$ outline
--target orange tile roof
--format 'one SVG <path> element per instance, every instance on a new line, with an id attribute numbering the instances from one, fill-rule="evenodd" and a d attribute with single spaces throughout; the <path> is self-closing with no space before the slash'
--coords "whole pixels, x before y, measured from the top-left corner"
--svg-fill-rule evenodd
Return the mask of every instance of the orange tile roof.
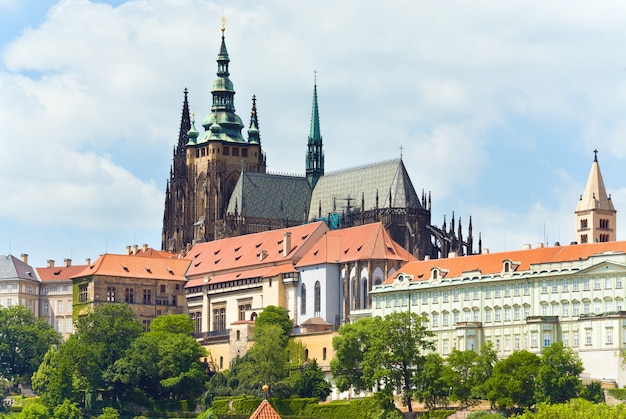
<path id="1" fill-rule="evenodd" d="M 610 242 L 549 247 L 467 256 L 411 262 L 406 264 L 394 275 L 386 280 L 385 283 L 392 283 L 394 278 L 401 273 L 412 275 L 414 281 L 431 279 L 431 269 L 436 268 L 447 271 L 444 276 L 450 278 L 461 277 L 466 272 L 480 271 L 483 275 L 503 272 L 503 264 L 507 259 L 517 266 L 517 271 L 525 271 L 530 269 L 531 265 L 575 261 L 589 258 L 590 256 L 609 252 L 626 253 L 626 241 Z"/>
<path id="2" fill-rule="evenodd" d="M 74 277 L 93 275 L 112 276 L 136 278 L 147 279 L 185 281 L 184 275 L 189 265 L 190 261 L 185 259 L 167 259 L 159 257 L 137 257 L 130 255 L 104 254 L 97 259 L 94 263 L 84 268 L 81 272 L 77 273 Z"/>
<path id="3" fill-rule="evenodd" d="M 258 268 L 244 269 L 232 271 L 223 274 L 209 275 L 209 281 L 207 282 L 212 284 L 231 281 L 239 279 L 262 278 L 267 278 L 276 276 L 280 274 L 292 272 L 297 272 L 292 263 L 288 262 L 280 265 L 272 266 L 263 266 Z M 197 277 L 189 280 L 185 286 L 187 288 L 200 286 L 204 284 L 204 277 Z"/>
<path id="4" fill-rule="evenodd" d="M 76 265 L 74 266 L 60 266 L 39 268 L 35 268 L 42 282 L 61 281 L 65 281 L 69 280 L 76 275 L 84 270 L 88 265 Z"/>
<path id="5" fill-rule="evenodd" d="M 288 228 L 275 230 L 235 237 L 203 243 L 195 244 L 186 255 L 187 259 L 191 260 L 191 264 L 187 272 L 187 277 L 191 278 L 243 269 L 251 267 L 259 267 L 265 265 L 274 265 L 288 261 L 296 261 L 329 229 L 322 221 Z M 291 232 L 291 248 L 287 257 L 283 257 L 283 236 L 284 232 Z M 260 252 L 265 250 L 266 256 L 260 261 Z"/>
<path id="6" fill-rule="evenodd" d="M 256 410 L 250 417 L 249 419 L 281 419 L 281 417 L 271 405 L 267 400 L 263 400 Z"/>
<path id="7" fill-rule="evenodd" d="M 135 254 L 131 252 L 130 256 L 145 257 L 157 258 L 178 259 L 178 254 L 166 251 L 157 250 L 151 247 L 144 250 L 143 248 L 139 248 Z"/>
<path id="8" fill-rule="evenodd" d="M 418 260 L 392 239 L 382 223 L 373 223 L 360 226 L 330 231 L 312 247 L 310 251 L 298 262 L 297 267 L 307 266 L 325 263 L 341 263 L 362 260 L 394 260 L 408 262 Z"/>

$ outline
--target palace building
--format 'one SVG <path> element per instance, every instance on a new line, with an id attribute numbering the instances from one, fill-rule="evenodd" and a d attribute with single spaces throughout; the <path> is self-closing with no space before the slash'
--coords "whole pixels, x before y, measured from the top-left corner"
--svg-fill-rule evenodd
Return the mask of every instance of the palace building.
<path id="1" fill-rule="evenodd" d="M 266 173 L 266 156 L 262 148 L 256 97 L 252 97 L 252 106 L 246 139 L 242 134 L 245 125 L 235 111 L 234 100 L 235 90 L 229 76 L 229 59 L 222 26 L 221 44 L 217 58 L 217 77 L 212 86 L 212 106 L 202 123 L 203 133 L 198 132 L 194 115 L 190 115 L 188 92 L 185 88 L 178 142 L 173 152 L 173 159 L 166 191 L 162 236 L 162 250 L 184 254 L 194 244 L 281 228 L 285 228 L 322 220 L 332 229 L 382 222 L 394 240 L 419 259 L 445 257 L 450 253 L 461 255 L 476 253 L 470 217 L 467 234 L 464 238 L 460 218 L 456 221 L 453 214 L 450 226 L 437 227 L 431 223 L 431 194 L 416 192 L 402 159 L 364 165 L 331 173 L 325 172 L 323 144 L 320 126 L 317 81 L 314 85 L 310 132 L 306 147 L 304 176 L 288 176 Z M 479 238 L 478 253 L 481 246 Z"/>

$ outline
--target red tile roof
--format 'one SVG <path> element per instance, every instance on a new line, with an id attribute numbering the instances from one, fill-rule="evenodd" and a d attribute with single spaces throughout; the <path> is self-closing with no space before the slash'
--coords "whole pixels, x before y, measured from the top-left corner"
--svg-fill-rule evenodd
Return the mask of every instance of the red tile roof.
<path id="1" fill-rule="evenodd" d="M 139 248 L 136 253 L 130 253 L 130 256 L 145 257 L 155 258 L 178 259 L 178 254 L 166 251 L 157 250 L 153 248 L 146 248 L 144 251 L 144 248 Z"/>
<path id="2" fill-rule="evenodd" d="M 185 281 L 184 275 L 189 265 L 190 261 L 185 259 L 167 259 L 160 257 L 138 257 L 130 255 L 104 254 L 97 259 L 93 264 L 85 267 L 82 271 L 77 273 L 74 277 L 93 275 L 112 276 L 147 279 Z"/>
<path id="3" fill-rule="evenodd" d="M 445 272 L 445 277 L 451 278 L 463 276 L 463 273 L 467 273 L 480 271 L 483 275 L 503 272 L 504 261 L 510 260 L 517 271 L 529 270 L 531 265 L 570 262 L 576 262 L 592 256 L 609 252 L 626 253 L 626 240 L 618 242 L 610 242 L 549 247 L 514 251 L 439 259 L 411 262 L 406 264 L 392 277 L 387 279 L 384 283 L 392 283 L 394 278 L 401 273 L 412 275 L 414 281 L 430 279 L 432 269 L 437 268 Z"/>
<path id="4" fill-rule="evenodd" d="M 382 223 L 374 223 L 355 227 L 330 231 L 312 247 L 310 251 L 297 263 L 298 267 L 327 263 L 341 263 L 362 260 L 395 260 L 408 262 L 418 260 L 392 239 Z"/>
<path id="5" fill-rule="evenodd" d="M 317 222 L 304 225 L 235 237 L 203 243 L 195 244 L 187 254 L 186 258 L 191 260 L 191 264 L 187 272 L 187 277 L 191 278 L 202 276 L 242 270 L 265 266 L 272 266 L 288 262 L 295 262 L 303 256 L 313 243 L 317 241 L 329 228 L 322 222 Z M 291 245 L 287 257 L 283 256 L 284 232 L 291 232 Z M 265 255 L 261 261 L 261 251 L 265 251 Z"/>
<path id="6" fill-rule="evenodd" d="M 67 281 L 81 272 L 88 266 L 86 265 L 77 265 L 73 266 L 60 266 L 40 268 L 35 268 L 42 282 L 61 281 Z"/>
<path id="7" fill-rule="evenodd" d="M 250 417 L 249 419 L 281 419 L 280 415 L 276 411 L 267 400 L 263 400 L 256 410 Z"/>

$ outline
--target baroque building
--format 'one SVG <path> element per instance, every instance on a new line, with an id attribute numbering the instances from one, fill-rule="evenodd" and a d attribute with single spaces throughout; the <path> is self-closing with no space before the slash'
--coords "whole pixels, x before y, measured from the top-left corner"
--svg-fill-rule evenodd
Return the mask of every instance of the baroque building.
<path id="1" fill-rule="evenodd" d="M 188 93 L 185 89 L 178 141 L 173 153 L 173 161 L 166 190 L 161 249 L 183 254 L 194 244 L 324 220 L 331 229 L 335 229 L 381 222 L 394 240 L 419 259 L 446 257 L 451 253 L 462 255 L 475 253 L 471 219 L 464 239 L 460 218 L 456 221 L 453 215 L 450 226 L 437 227 L 431 223 L 431 193 L 417 193 L 401 158 L 329 173 L 325 172 L 323 144 L 320 125 L 317 82 L 314 83 L 311 122 L 305 158 L 305 172 L 303 176 L 287 176 L 266 173 L 266 157 L 261 144 L 256 98 L 252 97 L 252 108 L 246 139 L 242 136 L 243 124 L 235 112 L 233 84 L 229 78 L 229 58 L 222 26 L 221 46 L 217 58 L 217 76 L 212 88 L 212 107 L 202 124 L 204 132 L 200 134 L 195 127 L 195 117 L 189 113 Z"/>

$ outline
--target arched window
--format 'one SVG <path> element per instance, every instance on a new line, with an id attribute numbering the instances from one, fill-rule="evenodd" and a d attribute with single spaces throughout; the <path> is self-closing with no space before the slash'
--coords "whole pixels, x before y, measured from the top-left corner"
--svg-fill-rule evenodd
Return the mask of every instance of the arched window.
<path id="1" fill-rule="evenodd" d="M 309 350 L 307 349 L 305 349 L 305 361 L 308 361 L 309 359 Z"/>
<path id="2" fill-rule="evenodd" d="M 321 313 L 321 285 L 319 281 L 318 280 L 315 284 L 314 293 L 314 305 L 315 317 L 320 317 Z"/>
<path id="3" fill-rule="evenodd" d="M 352 309 L 356 310 L 360 308 L 359 305 L 358 285 L 358 281 L 355 277 L 352 282 L 352 297 L 353 301 L 352 305 Z"/>
<path id="4" fill-rule="evenodd" d="M 301 301 L 301 314 L 306 314 L 306 287 L 304 283 L 301 286 L 301 291 L 300 295 Z"/>
<path id="5" fill-rule="evenodd" d="M 327 349 L 325 346 L 323 349 L 323 360 L 326 360 L 327 358 Z"/>
<path id="6" fill-rule="evenodd" d="M 371 300 L 369 299 L 368 290 L 368 280 L 365 278 L 363 278 L 362 281 L 363 304 L 365 308 L 370 308 L 371 306 Z"/>

